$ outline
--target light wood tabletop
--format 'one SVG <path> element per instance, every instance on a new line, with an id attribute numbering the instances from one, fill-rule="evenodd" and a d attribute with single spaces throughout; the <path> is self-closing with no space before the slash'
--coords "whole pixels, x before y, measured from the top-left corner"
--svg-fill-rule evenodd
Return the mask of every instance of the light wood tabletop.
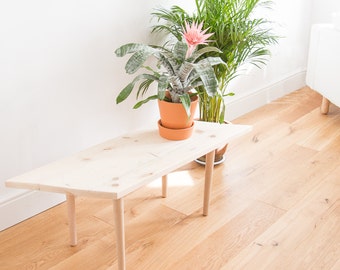
<path id="1" fill-rule="evenodd" d="M 196 121 L 193 135 L 189 139 L 178 141 L 169 141 L 159 136 L 157 127 L 124 135 L 92 147 L 66 158 L 54 162 L 7 180 L 5 186 L 10 187 L 46 191 L 66 194 L 67 198 L 70 226 L 71 245 L 77 245 L 75 213 L 75 196 L 90 196 L 113 199 L 114 215 L 116 230 L 119 270 L 125 269 L 125 249 L 124 212 L 123 197 L 158 178 L 162 177 L 163 188 L 162 192 L 164 198 L 166 194 L 166 175 L 171 172 L 199 157 L 206 154 L 205 183 L 203 205 L 203 215 L 208 215 L 208 210 L 213 171 L 215 150 L 224 144 L 228 143 L 233 139 L 251 131 L 251 126 L 245 125 L 221 124 Z"/>

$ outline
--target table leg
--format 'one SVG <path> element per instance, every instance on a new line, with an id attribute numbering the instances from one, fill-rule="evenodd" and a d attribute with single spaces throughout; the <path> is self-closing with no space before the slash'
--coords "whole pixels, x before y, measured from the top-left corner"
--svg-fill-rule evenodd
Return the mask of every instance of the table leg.
<path id="1" fill-rule="evenodd" d="M 75 206 L 75 196 L 72 194 L 66 194 L 67 205 L 68 213 L 69 226 L 70 240 L 70 245 L 72 246 L 76 246 L 77 244 L 77 236 L 76 225 Z"/>
<path id="2" fill-rule="evenodd" d="M 116 234 L 117 251 L 118 259 L 118 269 L 120 270 L 124 270 L 126 269 L 125 256 L 125 241 L 124 220 L 124 205 L 123 198 L 119 199 L 114 199 L 113 201 L 114 217 L 114 222 Z"/>
<path id="3" fill-rule="evenodd" d="M 327 98 L 323 97 L 321 105 L 321 113 L 324 114 L 328 114 L 329 110 L 330 102 Z"/>
<path id="4" fill-rule="evenodd" d="M 211 190 L 213 174 L 214 167 L 215 149 L 207 154 L 206 155 L 205 173 L 205 177 L 204 196 L 203 211 L 203 215 L 206 216 L 208 215 L 210 199 Z"/>
<path id="5" fill-rule="evenodd" d="M 162 197 L 165 198 L 167 197 L 167 175 L 163 175 L 165 176 L 162 176 Z"/>

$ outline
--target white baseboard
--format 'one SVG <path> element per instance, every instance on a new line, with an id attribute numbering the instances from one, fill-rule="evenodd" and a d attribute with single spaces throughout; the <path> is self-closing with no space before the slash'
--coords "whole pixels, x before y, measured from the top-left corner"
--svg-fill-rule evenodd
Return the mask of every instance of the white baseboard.
<path id="1" fill-rule="evenodd" d="M 64 201 L 65 201 L 65 195 L 38 191 L 28 191 L 9 199 L 4 202 L 0 203 L 0 231 L 8 228 L 33 216 L 46 210 Z"/>
<path id="2" fill-rule="evenodd" d="M 232 120 L 249 112 L 264 105 L 289 93 L 299 89 L 306 85 L 305 78 L 306 80 L 306 71 L 302 71 L 297 73 L 290 75 L 283 79 L 267 86 L 262 88 L 256 89 L 254 91 L 248 92 L 242 95 L 235 94 L 237 95 L 226 99 L 226 120 Z"/>

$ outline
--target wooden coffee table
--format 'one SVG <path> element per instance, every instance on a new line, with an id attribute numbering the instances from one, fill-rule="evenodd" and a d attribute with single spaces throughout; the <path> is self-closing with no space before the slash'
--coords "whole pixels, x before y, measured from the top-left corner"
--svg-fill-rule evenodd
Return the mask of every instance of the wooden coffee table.
<path id="1" fill-rule="evenodd" d="M 125 256 L 124 207 L 123 198 L 134 191 L 158 178 L 162 177 L 162 195 L 166 198 L 167 184 L 167 174 L 201 156 L 206 155 L 204 196 L 203 203 L 203 215 L 208 215 L 209 200 L 213 174 L 215 149 L 250 131 L 252 126 L 243 125 L 221 124 L 196 121 L 192 137 L 182 141 L 170 141 L 160 137 L 156 128 L 136 132 L 113 139 L 80 152 L 72 156 L 57 161 L 5 181 L 7 187 L 46 191 L 66 194 L 67 201 L 70 232 L 70 240 L 72 247 L 77 244 L 75 213 L 75 196 L 89 196 L 113 199 L 114 219 L 118 256 L 118 264 L 119 270 L 126 269 Z"/>

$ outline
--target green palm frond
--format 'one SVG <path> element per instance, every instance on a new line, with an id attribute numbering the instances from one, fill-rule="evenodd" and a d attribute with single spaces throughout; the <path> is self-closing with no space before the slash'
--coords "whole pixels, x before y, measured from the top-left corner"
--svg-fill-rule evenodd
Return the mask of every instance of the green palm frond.
<path id="1" fill-rule="evenodd" d="M 174 6 L 169 10 L 162 8 L 156 9 L 156 11 L 150 14 L 155 18 L 156 18 L 158 22 L 162 22 L 161 23 L 153 26 L 152 28 L 152 32 L 161 32 L 170 33 L 174 36 L 179 40 L 181 41 L 182 39 L 182 35 L 181 31 L 184 24 L 179 25 L 171 23 L 171 22 L 178 21 L 184 22 L 187 17 L 189 17 L 185 10 L 178 6 Z M 168 24 L 166 23 L 169 22 Z"/>

